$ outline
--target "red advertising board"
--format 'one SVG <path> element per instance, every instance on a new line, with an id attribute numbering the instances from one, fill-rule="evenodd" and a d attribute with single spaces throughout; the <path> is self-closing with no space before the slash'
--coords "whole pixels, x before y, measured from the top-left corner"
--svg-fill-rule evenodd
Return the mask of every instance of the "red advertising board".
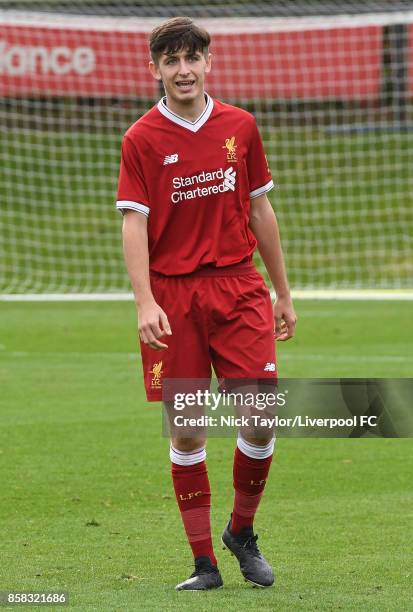
<path id="1" fill-rule="evenodd" d="M 330 98 L 348 99 L 374 97 L 379 93 L 380 79 L 382 27 L 355 27 L 351 28 L 238 34 L 234 36 L 214 36 L 213 49 L 217 57 L 215 64 L 215 74 L 210 73 L 213 90 L 217 89 L 220 95 L 227 97 L 235 90 L 235 97 L 284 99 L 299 98 L 309 99 Z"/>
<path id="2" fill-rule="evenodd" d="M 74 29 L 0 25 L 0 96 L 26 95 L 129 96 L 156 96 L 157 85 L 148 72 L 148 60 L 147 37 L 142 33 Z"/>
<path id="3" fill-rule="evenodd" d="M 408 64 L 409 68 L 408 77 L 408 90 L 411 95 L 413 95 L 413 25 L 409 25 L 409 36 L 408 59 Z"/>
<path id="4" fill-rule="evenodd" d="M 297 30 L 295 31 L 225 31 L 221 28 L 212 33 L 213 70 L 207 78 L 207 89 L 211 95 L 224 98 L 317 99 L 352 99 L 374 97 L 379 93 L 382 43 L 382 28 L 378 26 Z M 155 97 L 159 89 L 148 70 L 148 31 L 124 31 L 94 28 L 56 26 L 50 27 L 0 23 L 0 96 L 7 96 L 118 96 Z"/>

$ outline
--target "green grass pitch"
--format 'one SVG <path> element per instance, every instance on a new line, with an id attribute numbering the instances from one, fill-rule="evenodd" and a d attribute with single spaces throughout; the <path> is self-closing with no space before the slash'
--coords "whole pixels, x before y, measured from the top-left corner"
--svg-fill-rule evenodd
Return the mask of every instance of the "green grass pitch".
<path id="1" fill-rule="evenodd" d="M 212 531 L 226 588 L 214 593 L 176 593 L 173 586 L 191 573 L 191 559 L 170 483 L 167 439 L 162 438 L 159 407 L 145 403 L 138 354 L 136 354 L 134 306 L 130 303 L 0 303 L 0 474 L 1 490 L 0 519 L 2 527 L 0 590 L 67 590 L 70 594 L 70 609 L 115 611 L 212 610 L 407 610 L 412 600 L 412 440 L 368 439 L 280 439 L 265 495 L 255 523 L 264 554 L 274 563 L 278 578 L 276 586 L 268 590 L 253 589 L 244 583 L 233 558 L 219 548 L 219 537 L 231 510 L 232 496 L 231 471 L 234 440 L 212 439 L 207 453 L 213 494 Z M 278 347 L 281 376 L 317 376 L 410 377 L 413 371 L 411 311 L 410 303 L 318 302 L 297 302 L 299 321 L 296 340 Z"/>

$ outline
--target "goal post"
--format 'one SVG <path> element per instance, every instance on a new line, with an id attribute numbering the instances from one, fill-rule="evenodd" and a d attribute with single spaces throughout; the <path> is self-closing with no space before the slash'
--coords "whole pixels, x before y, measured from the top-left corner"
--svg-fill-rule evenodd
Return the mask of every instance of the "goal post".
<path id="1" fill-rule="evenodd" d="M 255 115 L 262 134 L 276 188 L 269 195 L 279 221 L 290 282 L 295 291 L 325 295 L 329 290 L 343 296 L 346 290 L 380 290 L 405 292 L 413 288 L 413 105 L 413 11 L 325 16 L 295 16 L 257 15 L 257 7 L 249 17 L 245 4 L 242 17 L 207 16 L 212 4 L 205 2 L 203 16 L 196 19 L 212 33 L 213 68 L 206 82 L 209 95 L 244 107 Z M 116 16 L 115 3 L 101 3 L 95 15 L 92 1 L 87 3 L 88 14 L 81 14 L 81 4 L 76 2 L 72 13 L 36 11 L 36 1 L 30 3 L 30 10 L 6 10 L 0 2 L 0 294 L 117 294 L 130 292 L 121 250 L 121 219 L 115 208 L 121 137 L 125 130 L 157 101 L 160 89 L 148 72 L 147 34 L 163 20 L 157 3 L 148 0 L 145 10 L 154 16 Z"/>

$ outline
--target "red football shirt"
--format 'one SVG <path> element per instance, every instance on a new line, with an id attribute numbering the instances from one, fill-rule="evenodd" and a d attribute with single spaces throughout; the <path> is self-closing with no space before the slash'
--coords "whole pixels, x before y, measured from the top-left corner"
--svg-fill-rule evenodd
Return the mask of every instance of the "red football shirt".
<path id="1" fill-rule="evenodd" d="M 118 210 L 132 209 L 148 216 L 148 233 L 150 269 L 166 276 L 191 273 L 206 266 L 222 267 L 250 260 L 257 242 L 249 227 L 250 200 L 268 191 L 274 186 L 255 119 L 251 114 L 239 108 L 214 100 L 206 95 L 206 106 L 200 117 L 193 122 L 178 116 L 168 109 L 164 98 L 127 130 L 123 140 L 117 206 Z"/>

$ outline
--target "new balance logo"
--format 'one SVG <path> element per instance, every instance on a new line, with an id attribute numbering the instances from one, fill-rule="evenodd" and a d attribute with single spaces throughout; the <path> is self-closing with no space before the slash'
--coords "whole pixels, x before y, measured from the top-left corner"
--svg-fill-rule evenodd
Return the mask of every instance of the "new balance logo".
<path id="1" fill-rule="evenodd" d="M 164 160 L 163 165 L 172 164 L 176 163 L 178 160 L 178 155 L 176 152 L 175 154 L 167 155 L 165 156 Z"/>
<path id="2" fill-rule="evenodd" d="M 264 371 L 273 372 L 275 372 L 276 367 L 274 362 L 267 362 L 264 368 Z"/>
<path id="3" fill-rule="evenodd" d="M 231 165 L 231 167 L 224 171 L 224 190 L 226 191 L 230 190 L 235 192 L 236 173 L 233 168 Z"/>

